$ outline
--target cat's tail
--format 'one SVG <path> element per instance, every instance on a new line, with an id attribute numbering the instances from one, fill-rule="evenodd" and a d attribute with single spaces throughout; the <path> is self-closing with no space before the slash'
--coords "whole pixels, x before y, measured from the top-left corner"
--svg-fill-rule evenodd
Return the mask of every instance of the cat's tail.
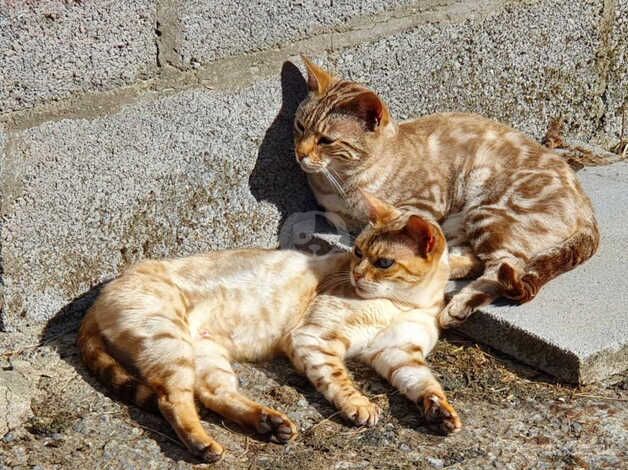
<path id="1" fill-rule="evenodd" d="M 583 227 L 561 243 L 533 257 L 526 266 L 523 273 L 518 272 L 511 266 L 505 263 L 501 265 L 498 274 L 498 280 L 505 291 L 501 294 L 506 297 L 522 303 L 532 300 L 537 294 L 543 285 L 559 275 L 568 271 L 583 263 L 595 254 L 599 246 L 600 236 L 598 227 L 595 217 L 591 214 L 591 220 Z"/>
<path id="2" fill-rule="evenodd" d="M 109 386 L 116 395 L 126 402 L 135 404 L 145 409 L 153 411 L 158 410 L 157 403 L 157 396 L 153 389 L 128 372 L 119 361 L 108 352 L 106 344 L 94 320 L 87 316 L 83 322 L 78 334 L 77 343 L 82 359 L 92 373 L 104 384 Z"/>

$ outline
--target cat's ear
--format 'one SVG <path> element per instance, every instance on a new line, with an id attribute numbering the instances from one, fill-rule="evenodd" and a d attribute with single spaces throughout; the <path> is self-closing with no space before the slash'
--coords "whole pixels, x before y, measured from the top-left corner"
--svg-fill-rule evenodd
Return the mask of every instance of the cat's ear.
<path id="1" fill-rule="evenodd" d="M 300 55 L 307 69 L 308 76 L 307 81 L 308 89 L 318 95 L 323 95 L 326 91 L 335 80 L 335 78 L 331 74 L 320 67 L 313 62 L 304 55 Z"/>
<path id="2" fill-rule="evenodd" d="M 421 217 L 415 215 L 411 215 L 408 220 L 404 229 L 405 232 L 409 235 L 417 242 L 419 251 L 422 257 L 426 258 L 435 250 L 438 233 L 437 228 L 432 224 Z"/>
<path id="3" fill-rule="evenodd" d="M 374 131 L 379 128 L 387 126 L 390 121 L 390 114 L 388 108 L 377 94 L 369 90 L 365 90 L 364 92 L 339 105 L 339 108 L 355 116 L 366 124 L 366 128 L 370 131 Z"/>
<path id="4" fill-rule="evenodd" d="M 373 195 L 361 189 L 359 189 L 370 223 L 375 226 L 383 226 L 391 222 L 400 216 L 400 211 L 394 207 L 379 199 Z"/>

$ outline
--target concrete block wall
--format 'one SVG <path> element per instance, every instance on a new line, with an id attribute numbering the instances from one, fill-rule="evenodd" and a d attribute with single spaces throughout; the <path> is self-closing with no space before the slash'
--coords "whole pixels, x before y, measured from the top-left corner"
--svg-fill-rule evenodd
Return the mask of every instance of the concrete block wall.
<path id="1" fill-rule="evenodd" d="M 293 111 L 305 92 L 297 53 L 304 52 L 340 75 L 367 83 L 387 98 L 397 119 L 442 110 L 468 110 L 504 120 L 540 138 L 550 117 L 563 116 L 569 136 L 609 147 L 618 142 L 621 125 L 621 107 L 627 95 L 626 42 L 628 31 L 626 0 L 545 0 L 511 1 L 399 0 L 391 2 L 305 1 L 252 2 L 148 0 L 92 2 L 0 0 L 0 158 L 2 311 L 0 315 L 0 330 L 39 335 L 45 324 L 75 298 L 140 258 L 189 254 L 200 250 L 241 246 L 275 246 L 282 221 L 291 213 L 316 208 L 305 180 L 294 162 L 291 132 Z"/>

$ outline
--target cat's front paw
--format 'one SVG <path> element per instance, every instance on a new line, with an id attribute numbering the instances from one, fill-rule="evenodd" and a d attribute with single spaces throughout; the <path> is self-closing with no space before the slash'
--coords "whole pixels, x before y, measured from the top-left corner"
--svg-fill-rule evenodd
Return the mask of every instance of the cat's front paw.
<path id="1" fill-rule="evenodd" d="M 437 318 L 440 328 L 445 329 L 454 327 L 458 326 L 464 322 L 468 315 L 465 309 L 460 307 L 457 302 L 453 299 L 440 311 Z"/>
<path id="2" fill-rule="evenodd" d="M 447 434 L 457 432 L 461 429 L 462 423 L 457 413 L 454 409 L 448 402 L 443 393 L 427 393 L 423 398 L 423 408 L 424 416 L 427 422 L 438 427 L 443 432 Z"/>
<path id="3" fill-rule="evenodd" d="M 297 429 L 295 424 L 287 417 L 278 411 L 268 408 L 261 410 L 256 428 L 258 433 L 264 435 L 268 435 L 270 440 L 277 443 L 285 443 L 294 438 L 297 434 Z"/>
<path id="4" fill-rule="evenodd" d="M 378 423 L 381 413 L 381 408 L 373 403 L 364 396 L 356 396 L 358 397 L 353 397 L 342 404 L 341 409 L 346 418 L 356 425 L 371 427 Z"/>

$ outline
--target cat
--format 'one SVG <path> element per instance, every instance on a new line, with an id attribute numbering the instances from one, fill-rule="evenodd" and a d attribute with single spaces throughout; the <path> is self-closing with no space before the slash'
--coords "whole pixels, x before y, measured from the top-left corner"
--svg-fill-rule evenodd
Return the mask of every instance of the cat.
<path id="1" fill-rule="evenodd" d="M 250 400 L 238 390 L 238 381 L 231 366 L 232 361 L 262 361 L 284 354 L 353 424 L 375 426 L 382 411 L 355 387 L 344 364 L 350 357 L 369 364 L 422 410 L 427 420 L 448 433 L 461 429 L 460 419 L 424 360 L 440 335 L 436 317 L 444 304 L 444 293 L 449 274 L 447 242 L 438 225 L 413 214 L 399 210 L 370 195 L 363 194 L 371 222 L 357 238 L 353 251 L 314 256 L 289 250 L 235 249 L 182 258 L 139 262 L 104 287 L 82 321 L 77 341 L 82 359 L 93 374 L 125 400 L 160 411 L 192 454 L 208 462 L 218 461 L 224 448 L 210 437 L 202 427 L 194 399 L 209 409 L 280 444 L 295 437 L 298 429 L 285 414 Z"/>
<path id="2" fill-rule="evenodd" d="M 296 159 L 307 176 L 317 201 L 327 210 L 343 217 L 350 226 L 359 227 L 365 223 L 359 190 L 365 190 L 399 208 L 412 208 L 419 214 L 441 224 L 449 244 L 451 279 L 476 278 L 454 295 L 438 317 L 441 328 L 459 325 L 475 310 L 502 296 L 524 303 L 534 298 L 545 283 L 587 260 L 596 252 L 599 244 L 599 231 L 591 203 L 571 168 L 562 158 L 523 133 L 478 115 L 466 113 L 440 113 L 396 123 L 386 105 L 375 92 L 355 82 L 339 79 L 302 56 L 307 70 L 308 95 L 300 104 L 295 114 L 294 133 Z"/>

